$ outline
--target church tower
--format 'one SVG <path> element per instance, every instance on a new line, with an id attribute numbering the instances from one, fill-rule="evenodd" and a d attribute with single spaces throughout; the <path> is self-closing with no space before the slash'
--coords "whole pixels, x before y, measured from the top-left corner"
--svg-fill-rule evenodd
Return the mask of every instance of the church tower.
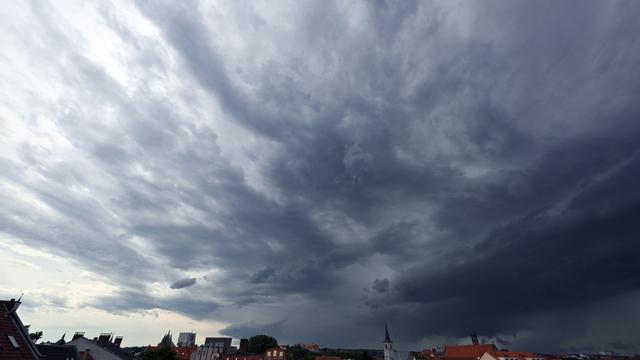
<path id="1" fill-rule="evenodd" d="M 390 338 L 388 330 L 387 324 L 385 321 L 385 338 L 383 344 L 384 342 L 384 360 L 393 360 L 393 353 L 392 342 Z"/>

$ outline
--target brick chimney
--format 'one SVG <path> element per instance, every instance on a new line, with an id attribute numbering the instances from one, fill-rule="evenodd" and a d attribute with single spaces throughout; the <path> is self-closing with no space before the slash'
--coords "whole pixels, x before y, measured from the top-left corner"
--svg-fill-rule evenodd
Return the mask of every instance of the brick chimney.
<path id="1" fill-rule="evenodd" d="M 83 332 L 76 332 L 73 337 L 72 340 L 72 341 L 77 339 L 83 337 L 85 333 Z"/>
<path id="2" fill-rule="evenodd" d="M 120 347 L 122 342 L 123 338 L 122 336 L 116 336 L 114 341 L 113 342 L 113 343 L 115 346 Z"/>

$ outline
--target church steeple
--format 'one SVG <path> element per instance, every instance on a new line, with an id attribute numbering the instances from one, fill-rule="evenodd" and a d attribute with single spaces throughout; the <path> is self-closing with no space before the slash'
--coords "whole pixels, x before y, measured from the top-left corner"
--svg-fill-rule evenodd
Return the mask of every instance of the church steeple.
<path id="1" fill-rule="evenodd" d="M 384 360 L 393 360 L 393 354 L 392 341 L 390 338 L 386 321 L 385 322 L 385 338 L 383 344 L 384 342 Z"/>
<path id="2" fill-rule="evenodd" d="M 384 343 L 392 343 L 392 342 L 389 335 L 387 324 L 386 320 L 385 322 L 385 336 Z"/>

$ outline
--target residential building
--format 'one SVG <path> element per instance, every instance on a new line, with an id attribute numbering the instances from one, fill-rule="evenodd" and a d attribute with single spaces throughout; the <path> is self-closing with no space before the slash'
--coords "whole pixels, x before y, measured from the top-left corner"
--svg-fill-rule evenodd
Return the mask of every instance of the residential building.
<path id="1" fill-rule="evenodd" d="M 227 354 L 223 354 L 222 356 L 221 354 L 219 360 L 265 360 L 264 354 L 239 354 L 233 355 Z M 190 359 L 193 360 L 201 360 L 199 359 Z"/>
<path id="2" fill-rule="evenodd" d="M 179 347 L 191 347 L 195 346 L 196 338 L 196 333 L 192 332 L 181 332 L 179 335 L 177 345 Z"/>
<path id="3" fill-rule="evenodd" d="M 221 354 L 217 350 L 212 344 L 199 346 L 191 353 L 189 359 L 192 360 L 215 360 L 219 358 Z"/>
<path id="4" fill-rule="evenodd" d="M 286 360 L 286 355 L 285 350 L 279 347 L 272 347 L 274 348 L 267 349 L 264 354 L 264 359 L 267 360 Z"/>
<path id="5" fill-rule="evenodd" d="M 180 360 L 190 360 L 191 354 L 197 350 L 197 347 L 195 346 L 188 347 L 184 346 L 179 346 L 175 348 L 174 349 L 174 350 Z"/>
<path id="6" fill-rule="evenodd" d="M 37 344 L 36 346 L 42 355 L 44 355 L 46 360 L 81 360 L 79 353 L 75 345 L 48 344 Z"/>
<path id="7" fill-rule="evenodd" d="M 127 359 L 127 356 L 120 347 L 123 338 L 119 336 L 114 339 L 111 333 L 103 333 L 91 340 L 85 337 L 84 336 L 84 332 L 76 332 L 71 341 L 67 342 L 66 345 L 75 345 L 78 351 L 81 360 L 118 360 Z"/>
<path id="8" fill-rule="evenodd" d="M 232 338 L 230 337 L 206 337 L 205 340 L 204 346 L 209 346 L 213 347 L 216 352 L 220 354 L 223 354 L 228 352 L 231 346 Z"/>
<path id="9" fill-rule="evenodd" d="M 545 360 L 545 356 L 536 355 L 530 352 L 503 351 L 491 351 L 489 352 L 485 352 L 480 358 L 480 360 Z"/>
<path id="10" fill-rule="evenodd" d="M 221 354 L 218 360 L 286 360 L 286 352 L 283 348 L 279 347 L 268 348 L 263 354 Z M 202 360 L 200 359 L 190 359 L 193 360 Z"/>
<path id="11" fill-rule="evenodd" d="M 3 336 L 0 336 L 0 358 L 4 360 L 40 360 L 44 358 L 34 343 L 30 338 L 26 329 L 17 314 L 17 310 L 21 304 L 20 300 L 11 299 L 10 301 L 0 300 L 0 332 Z"/>

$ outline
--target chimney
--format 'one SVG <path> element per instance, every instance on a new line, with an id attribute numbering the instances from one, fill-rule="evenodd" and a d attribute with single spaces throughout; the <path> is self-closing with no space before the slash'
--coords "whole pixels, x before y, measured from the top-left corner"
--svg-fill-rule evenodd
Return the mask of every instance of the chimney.
<path id="1" fill-rule="evenodd" d="M 97 340 L 97 344 L 104 347 L 105 346 L 110 342 L 111 334 L 112 333 L 101 333 L 98 338 Z"/>
<path id="2" fill-rule="evenodd" d="M 7 314 L 11 314 L 15 312 L 17 312 L 16 311 L 20 305 L 21 304 L 20 301 L 17 301 L 13 298 L 9 300 L 8 308 L 6 308 Z"/>
<path id="3" fill-rule="evenodd" d="M 479 345 L 479 343 L 478 339 L 477 334 L 471 334 L 471 338 L 473 346 L 474 345 Z"/>
<path id="4" fill-rule="evenodd" d="M 116 336 L 114 342 L 113 342 L 115 346 L 120 347 L 122 342 L 123 338 L 122 336 Z"/>
<path id="5" fill-rule="evenodd" d="M 72 341 L 82 337 L 84 337 L 85 332 L 76 332 L 73 337 L 72 340 Z"/>

